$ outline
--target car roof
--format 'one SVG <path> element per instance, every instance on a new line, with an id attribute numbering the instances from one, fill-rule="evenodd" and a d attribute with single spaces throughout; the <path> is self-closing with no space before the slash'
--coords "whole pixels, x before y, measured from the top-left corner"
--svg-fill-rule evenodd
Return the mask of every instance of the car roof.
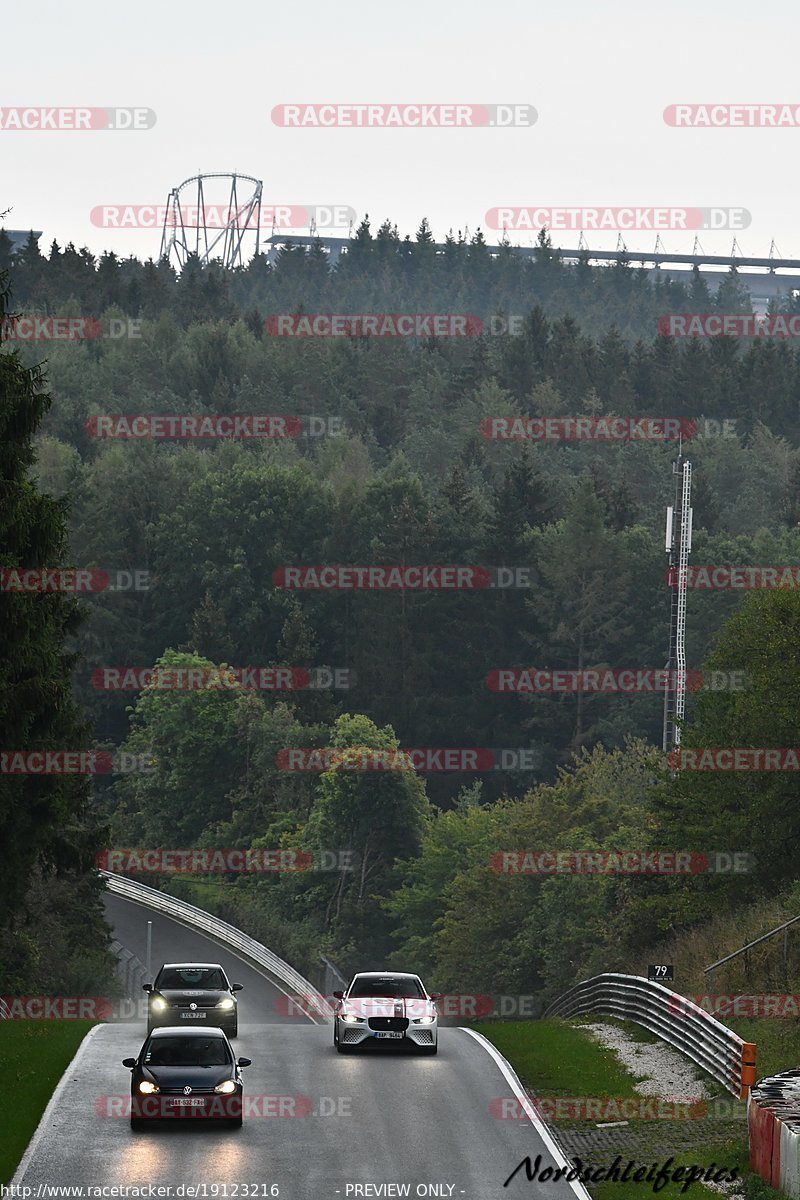
<path id="1" fill-rule="evenodd" d="M 172 963 L 163 963 L 161 970 L 167 969 L 210 968 L 223 969 L 219 963 L 195 962 L 176 962 Z"/>
<path id="2" fill-rule="evenodd" d="M 354 975 L 354 978 L 382 978 L 413 979 L 417 980 L 420 978 L 417 974 L 388 970 L 386 971 L 379 971 L 359 972 Z"/>
<path id="3" fill-rule="evenodd" d="M 224 1030 L 218 1027 L 206 1027 L 201 1030 L 197 1028 L 187 1028 L 183 1026 L 165 1026 L 154 1029 L 150 1034 L 150 1038 L 159 1038 L 165 1036 L 180 1036 L 185 1038 L 200 1037 L 208 1038 L 209 1037 L 228 1040 Z"/>

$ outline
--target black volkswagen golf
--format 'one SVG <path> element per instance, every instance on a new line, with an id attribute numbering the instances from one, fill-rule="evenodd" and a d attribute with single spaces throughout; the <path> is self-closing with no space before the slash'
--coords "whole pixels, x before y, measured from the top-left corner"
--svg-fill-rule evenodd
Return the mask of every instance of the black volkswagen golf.
<path id="1" fill-rule="evenodd" d="M 131 1068 L 131 1098 L 130 1123 L 133 1130 L 143 1129 L 148 1121 L 175 1118 L 219 1118 L 238 1128 L 242 1124 L 243 1092 L 241 1069 L 252 1064 L 249 1058 L 235 1058 L 226 1034 L 221 1029 L 209 1028 L 201 1031 L 182 1027 L 168 1027 L 152 1031 L 146 1039 L 137 1058 L 125 1058 L 122 1065 Z"/>
<path id="2" fill-rule="evenodd" d="M 218 963 L 170 963 L 162 965 L 153 984 L 144 984 L 143 988 L 149 995 L 147 1025 L 148 1033 L 160 1026 L 189 1025 L 198 1027 L 219 1026 L 232 1038 L 238 1035 L 237 993 L 243 985 L 229 982 L 224 970 Z"/>

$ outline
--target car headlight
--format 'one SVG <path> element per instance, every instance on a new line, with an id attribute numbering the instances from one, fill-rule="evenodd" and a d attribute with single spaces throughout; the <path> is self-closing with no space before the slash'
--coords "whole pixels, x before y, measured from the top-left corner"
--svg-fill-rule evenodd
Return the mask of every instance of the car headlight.
<path id="1" fill-rule="evenodd" d="M 138 1091 L 142 1094 L 151 1094 L 158 1093 L 160 1090 L 158 1086 L 148 1080 L 144 1079 L 138 1083 Z"/>
<path id="2" fill-rule="evenodd" d="M 342 1014 L 341 1019 L 346 1023 L 365 1023 L 366 1019 L 352 1014 Z"/>
<path id="3" fill-rule="evenodd" d="M 165 1010 L 168 1006 L 166 1000 L 159 996 L 151 997 L 151 1007 L 153 1011 L 158 1012 Z"/>
<path id="4" fill-rule="evenodd" d="M 421 1018 L 413 1019 L 413 1023 L 418 1024 L 431 1024 L 435 1022 L 436 1018 L 435 1016 L 426 1016 Z"/>
<path id="5" fill-rule="evenodd" d="M 218 1094 L 230 1094 L 236 1091 L 236 1083 L 232 1080 L 227 1080 L 215 1086 L 214 1091 Z"/>
<path id="6" fill-rule="evenodd" d="M 220 1000 L 216 1006 L 217 1008 L 225 1010 L 230 1010 L 234 1008 L 235 1002 L 232 997 L 226 997 Z"/>

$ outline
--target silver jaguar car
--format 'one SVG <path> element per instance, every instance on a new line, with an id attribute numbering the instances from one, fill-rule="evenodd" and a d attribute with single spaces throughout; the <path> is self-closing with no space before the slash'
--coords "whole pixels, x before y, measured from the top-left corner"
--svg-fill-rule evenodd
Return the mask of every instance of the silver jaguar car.
<path id="1" fill-rule="evenodd" d="M 367 1043 L 372 1044 L 379 1042 L 416 1047 L 421 1053 L 436 1054 L 438 1049 L 438 1015 L 435 1003 L 440 993 L 428 994 L 418 975 L 393 972 L 363 972 L 355 975 L 346 992 L 333 992 L 337 1003 L 334 1013 L 334 1044 L 339 1053 L 347 1053 Z"/>

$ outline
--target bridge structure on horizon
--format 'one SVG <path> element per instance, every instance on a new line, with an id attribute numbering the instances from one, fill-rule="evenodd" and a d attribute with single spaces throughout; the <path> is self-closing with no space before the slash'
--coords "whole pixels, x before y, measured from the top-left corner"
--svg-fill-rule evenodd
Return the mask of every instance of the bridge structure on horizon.
<path id="1" fill-rule="evenodd" d="M 697 240 L 691 253 L 666 252 L 658 239 L 654 251 L 630 250 L 623 244 L 613 250 L 589 248 L 582 240 L 577 248 L 552 247 L 563 262 L 575 264 L 583 260 L 595 265 L 613 264 L 622 258 L 647 270 L 649 275 L 665 275 L 683 282 L 695 266 L 710 289 L 715 290 L 730 273 L 731 268 L 736 268 L 740 282 L 749 289 L 755 311 L 765 311 L 770 300 L 800 291 L 800 259 L 785 258 L 774 253 L 774 242 L 768 256 L 748 256 L 735 252 L 738 248 L 735 240 L 730 256 L 707 254 L 699 248 Z M 283 247 L 300 246 L 307 248 L 318 245 L 325 251 L 332 266 L 336 265 L 342 256 L 347 254 L 353 241 L 351 236 L 326 236 L 312 232 L 305 234 L 275 232 L 261 239 L 261 247 L 268 261 L 273 261 Z M 12 242 L 13 252 L 21 249 L 29 235 L 28 231 L 5 229 Z M 537 246 L 511 246 L 512 251 L 521 258 L 530 259 L 536 256 Z M 487 244 L 487 251 L 492 257 L 507 251 L 507 246 Z M 445 253 L 445 243 L 435 243 L 436 253 Z M 42 236 L 41 231 L 33 231 L 37 239 Z"/>
<path id="2" fill-rule="evenodd" d="M 736 242 L 729 257 L 698 252 L 697 242 L 691 254 L 667 252 L 658 243 L 652 252 L 637 251 L 621 246 L 614 250 L 594 250 L 584 244 L 574 249 L 552 247 L 565 263 L 578 263 L 582 259 L 596 265 L 613 264 L 622 258 L 649 269 L 649 275 L 662 274 L 683 282 L 694 266 L 711 289 L 716 289 L 735 266 L 741 283 L 748 287 L 755 309 L 765 309 L 770 299 L 800 291 L 800 259 L 782 258 L 771 252 L 767 257 L 753 257 L 734 253 Z M 261 240 L 268 261 L 273 261 L 280 249 L 293 245 L 309 248 L 317 244 L 326 252 L 332 265 L 336 264 L 343 254 L 347 254 L 352 242 L 350 237 L 275 233 Z M 523 258 L 536 258 L 537 246 L 512 246 L 513 253 Z M 505 245 L 487 245 L 488 254 L 495 256 L 508 250 Z M 445 253 L 445 243 L 435 243 L 436 253 Z"/>

